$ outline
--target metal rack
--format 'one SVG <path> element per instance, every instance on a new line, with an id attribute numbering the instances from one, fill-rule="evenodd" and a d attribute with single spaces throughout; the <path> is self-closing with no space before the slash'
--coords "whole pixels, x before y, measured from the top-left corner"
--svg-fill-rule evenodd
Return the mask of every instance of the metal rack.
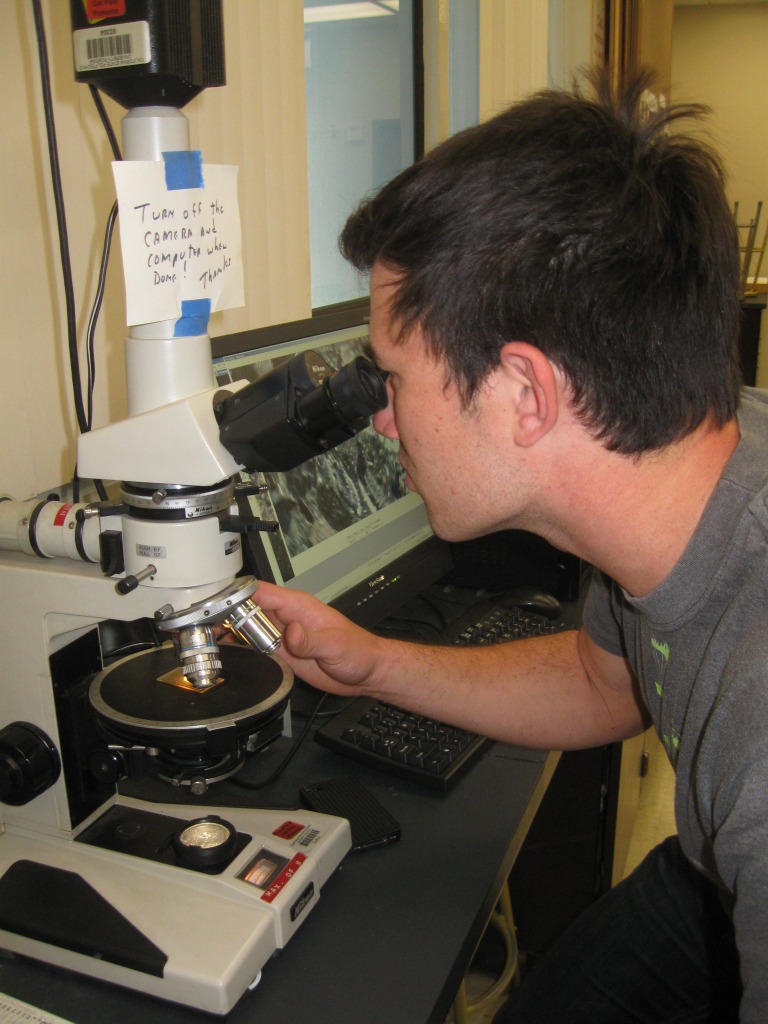
<path id="1" fill-rule="evenodd" d="M 739 204 L 737 200 L 734 204 L 733 211 L 739 237 L 739 244 L 741 259 L 741 292 L 744 296 L 756 294 L 760 273 L 765 255 L 768 241 L 768 222 L 762 234 L 762 241 L 758 243 L 758 234 L 763 203 L 758 200 L 754 217 L 745 222 L 739 222 Z"/>

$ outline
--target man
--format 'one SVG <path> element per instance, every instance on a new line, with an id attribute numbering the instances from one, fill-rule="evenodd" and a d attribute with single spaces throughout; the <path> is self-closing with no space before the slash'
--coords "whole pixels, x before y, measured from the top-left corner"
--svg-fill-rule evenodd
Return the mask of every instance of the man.
<path id="1" fill-rule="evenodd" d="M 263 585 L 259 603 L 285 631 L 283 654 L 301 678 L 333 693 L 368 694 L 512 743 L 559 749 L 606 744 L 634 735 L 653 722 L 676 769 L 678 839 L 668 840 L 627 880 L 598 902 L 530 973 L 497 1019 L 512 1022 L 763 1022 L 768 1019 L 768 705 L 765 675 L 768 647 L 764 620 L 768 523 L 768 397 L 740 391 L 738 363 L 738 246 L 717 159 L 677 127 L 697 109 L 645 110 L 649 76 L 640 74 L 614 96 L 605 76 L 594 79 L 595 97 L 545 92 L 446 142 L 361 205 L 341 235 L 343 252 L 360 269 L 371 269 L 371 348 L 386 377 L 390 404 L 373 418 L 376 430 L 398 441 L 408 484 L 424 498 L 435 533 L 454 542 L 506 528 L 529 529 L 596 566 L 581 631 L 476 649 L 422 647 L 371 636 L 310 597 Z"/>

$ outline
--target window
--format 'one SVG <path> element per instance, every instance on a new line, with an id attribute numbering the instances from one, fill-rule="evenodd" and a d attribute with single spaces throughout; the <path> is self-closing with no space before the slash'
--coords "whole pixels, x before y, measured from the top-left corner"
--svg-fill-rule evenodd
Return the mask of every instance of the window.
<path id="1" fill-rule="evenodd" d="M 322 0 L 304 0 L 306 89 L 310 231 L 311 293 L 313 309 L 367 295 L 367 284 L 338 252 L 338 235 L 350 213 L 366 195 L 380 187 L 416 158 L 418 151 L 415 106 L 415 50 L 417 33 L 414 12 L 419 0 L 343 0 L 333 3 Z"/>

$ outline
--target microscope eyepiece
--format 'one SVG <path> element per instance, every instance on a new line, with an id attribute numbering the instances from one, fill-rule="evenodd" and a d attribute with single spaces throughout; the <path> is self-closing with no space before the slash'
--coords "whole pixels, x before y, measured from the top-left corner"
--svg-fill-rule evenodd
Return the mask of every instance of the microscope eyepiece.
<path id="1" fill-rule="evenodd" d="M 219 423 L 221 443 L 240 464 L 249 470 L 279 472 L 292 468 L 354 436 L 367 426 L 371 415 L 386 405 L 387 399 L 384 378 L 371 361 L 360 355 L 335 372 L 317 352 L 309 350 L 291 358 L 240 391 L 218 403 L 215 411 Z"/>
<path id="2" fill-rule="evenodd" d="M 368 417 L 386 405 L 387 399 L 383 377 L 371 361 L 363 357 L 359 357 L 344 366 L 328 380 L 328 385 L 337 406 L 345 416 L 353 416 Z"/>
<path id="3" fill-rule="evenodd" d="M 356 433 L 367 425 L 369 417 L 386 403 L 386 395 L 382 378 L 371 362 L 363 357 L 358 357 L 324 380 L 320 386 L 299 398 L 296 403 L 296 413 L 301 425 L 311 437 L 321 439 L 333 428 L 339 427 Z"/>

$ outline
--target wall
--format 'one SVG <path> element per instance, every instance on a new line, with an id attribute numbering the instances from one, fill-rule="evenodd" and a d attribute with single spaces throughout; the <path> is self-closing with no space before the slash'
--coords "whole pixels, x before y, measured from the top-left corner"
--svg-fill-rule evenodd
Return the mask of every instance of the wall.
<path id="1" fill-rule="evenodd" d="M 744 3 L 740 4 L 677 6 L 674 13 L 672 63 L 672 97 L 675 101 L 692 100 L 708 104 L 712 109 L 710 122 L 713 139 L 725 161 L 729 177 L 728 188 L 730 200 L 739 202 L 744 211 L 753 212 L 757 201 L 761 199 L 768 204 L 768 3 Z"/>
<path id="2" fill-rule="evenodd" d="M 0 345 L 3 366 L 0 411 L 0 493 L 23 498 L 61 484 L 72 475 L 76 446 L 66 347 L 66 325 L 31 2 L 27 0 L 4 0 L 4 22 L 0 40 L 0 80 L 4 100 L 0 121 L 0 235 L 6 248 L 0 287 L 3 321 Z M 224 0 L 227 87 L 206 91 L 186 108 L 193 144 L 208 162 L 240 166 L 239 192 L 245 251 L 246 307 L 212 316 L 212 335 L 310 315 L 302 0 Z M 68 2 L 43 0 L 63 187 L 66 203 L 79 336 L 83 338 L 93 296 L 104 228 L 114 196 L 108 144 L 87 87 L 74 82 Z M 122 273 L 116 239 L 96 346 L 97 380 L 94 426 L 99 426 L 125 415 L 123 358 L 124 316 Z M 112 123 L 118 131 L 123 111 L 107 100 Z"/>
<path id="3" fill-rule="evenodd" d="M 547 86 L 548 18 L 548 4 L 531 0 L 501 3 L 496 0 L 480 0 L 480 78 L 479 103 L 481 120 L 491 117 L 510 103 Z"/>
<path id="4" fill-rule="evenodd" d="M 768 39 L 768 2 L 707 5 L 677 5 L 674 16 L 672 63 L 672 98 L 676 101 L 692 100 L 705 103 L 713 109 L 708 123 L 712 140 L 723 158 L 728 176 L 727 188 L 730 201 L 739 203 L 739 223 L 746 223 L 754 216 L 758 200 L 764 202 L 759 233 L 760 240 L 768 219 Z M 757 385 L 768 388 L 768 312 L 763 312 L 758 361 Z M 761 274 L 763 280 L 768 274 L 768 265 L 764 259 Z"/>
<path id="5" fill-rule="evenodd" d="M 548 84 L 557 88 L 569 89 L 580 71 L 602 61 L 604 42 L 604 6 L 596 0 L 548 0 Z"/>

